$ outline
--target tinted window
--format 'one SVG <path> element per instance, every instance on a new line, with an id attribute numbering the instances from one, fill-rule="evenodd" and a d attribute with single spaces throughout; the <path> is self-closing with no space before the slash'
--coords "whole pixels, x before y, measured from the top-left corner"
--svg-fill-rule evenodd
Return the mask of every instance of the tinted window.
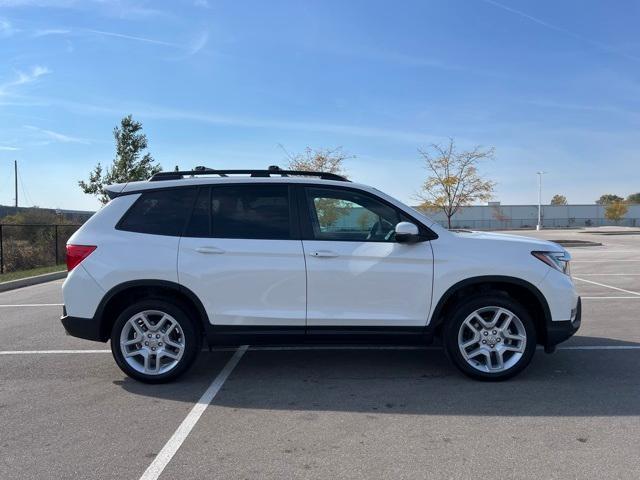
<path id="1" fill-rule="evenodd" d="M 125 215 L 119 226 L 121 230 L 143 233 L 163 235 L 180 236 L 193 203 L 195 192 L 194 188 L 175 188 L 165 190 L 143 193 Z"/>
<path id="2" fill-rule="evenodd" d="M 209 237 L 211 234 L 211 225 L 210 208 L 211 204 L 210 193 L 210 188 L 200 188 L 198 193 L 188 226 L 185 231 L 185 236 L 190 237 Z"/>
<path id="3" fill-rule="evenodd" d="M 351 191 L 340 189 L 318 188 L 307 188 L 307 197 L 312 223 L 314 238 L 321 240 L 365 241 L 387 241 L 391 242 L 395 240 L 395 225 L 404 219 L 397 210 L 370 196 Z"/>
<path id="4" fill-rule="evenodd" d="M 211 187 L 212 236 L 219 238 L 269 239 L 291 239 L 290 229 L 289 190 L 287 185 L 231 185 Z"/>

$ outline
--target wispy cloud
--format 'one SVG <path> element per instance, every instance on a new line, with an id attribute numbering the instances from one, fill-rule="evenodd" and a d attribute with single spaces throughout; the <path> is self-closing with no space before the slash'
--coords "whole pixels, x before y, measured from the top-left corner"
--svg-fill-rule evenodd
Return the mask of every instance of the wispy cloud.
<path id="1" fill-rule="evenodd" d="M 123 39 L 136 41 L 153 44 L 160 45 L 168 46 L 178 48 L 183 48 L 183 46 L 175 43 L 165 41 L 141 36 L 124 34 L 121 33 L 89 29 L 85 29 L 84 32 L 97 35 L 119 38 Z"/>
<path id="2" fill-rule="evenodd" d="M 187 52 L 189 56 L 194 55 L 203 49 L 206 45 L 208 41 L 209 35 L 208 31 L 204 31 L 197 36 L 194 40 L 189 47 Z"/>
<path id="3" fill-rule="evenodd" d="M 465 68 L 459 66 L 441 61 L 436 59 L 414 56 L 396 52 L 374 49 L 376 50 L 366 50 L 362 49 L 350 51 L 342 49 L 343 53 L 345 53 L 369 59 L 392 63 L 401 64 L 407 66 L 432 68 L 448 70 L 461 70 Z"/>
<path id="4" fill-rule="evenodd" d="M 0 96 L 7 95 L 12 88 L 22 85 L 34 82 L 41 76 L 51 73 L 51 70 L 44 66 L 36 65 L 31 68 L 29 72 L 17 71 L 16 74 L 16 78 L 6 83 L 0 84 Z"/>
<path id="5" fill-rule="evenodd" d="M 33 34 L 34 37 L 40 37 L 58 35 L 67 35 L 71 33 L 71 31 L 67 29 L 54 28 L 52 29 L 46 29 L 36 30 Z"/>
<path id="6" fill-rule="evenodd" d="M 332 54 L 357 58 L 377 62 L 382 62 L 412 68 L 421 68 L 454 72 L 465 72 L 485 76 L 497 78 L 504 78 L 504 75 L 494 70 L 486 70 L 480 69 L 464 64 L 458 64 L 436 58 L 412 55 L 390 50 L 383 48 L 371 48 L 357 47 L 335 44 L 330 44 L 325 42 L 320 48 L 324 51 Z M 315 44 L 312 48 L 318 48 Z"/>
<path id="7" fill-rule="evenodd" d="M 106 16 L 131 19 L 145 18 L 161 16 L 167 15 L 167 13 L 159 9 L 148 7 L 146 2 L 139 2 L 131 0 L 0 0 L 0 7 L 26 7 L 85 10 L 89 9 L 96 10 L 100 13 Z"/>
<path id="8" fill-rule="evenodd" d="M 109 104 L 105 105 L 78 102 L 56 99 L 31 99 L 25 106 L 51 107 L 60 108 L 82 115 L 98 115 L 120 116 L 125 112 L 132 112 L 137 117 L 176 121 L 189 121 L 207 124 L 252 129 L 266 129 L 288 131 L 300 131 L 379 139 L 382 138 L 412 145 L 437 141 L 441 141 L 445 138 L 426 132 L 376 126 L 343 124 L 330 122 L 318 122 L 302 120 L 284 120 L 268 118 L 250 117 L 244 117 L 187 110 L 167 108 L 160 106 L 128 103 L 120 105 Z M 19 106 L 15 101 L 12 105 Z"/>
<path id="9" fill-rule="evenodd" d="M 9 37 L 13 35 L 18 32 L 19 32 L 19 30 L 13 27 L 12 23 L 8 20 L 4 18 L 0 18 L 0 37 Z"/>
<path id="10" fill-rule="evenodd" d="M 208 31 L 204 31 L 199 34 L 190 42 L 183 44 L 140 35 L 93 29 L 82 29 L 74 30 L 67 28 L 51 28 L 35 30 L 31 35 L 36 38 L 40 37 L 55 36 L 92 36 L 107 37 L 130 41 L 138 42 L 167 47 L 180 51 L 185 51 L 187 56 L 192 56 L 199 52 L 205 47 L 208 42 L 209 35 Z"/>
<path id="11" fill-rule="evenodd" d="M 151 118 L 171 120 L 186 120 L 210 124 L 247 128 L 272 129 L 294 131 L 303 131 L 327 133 L 350 136 L 377 138 L 385 138 L 402 142 L 419 143 L 433 138 L 421 132 L 382 128 L 372 126 L 317 122 L 272 119 L 230 116 L 213 114 L 187 110 L 169 109 L 151 106 L 142 106 L 138 109 L 140 114 Z"/>
<path id="12" fill-rule="evenodd" d="M 6 145 L 0 145 L 0 151 L 18 151 L 21 149 L 18 147 L 10 146 Z"/>
<path id="13" fill-rule="evenodd" d="M 105 13 L 117 16 L 124 19 L 146 19 L 154 17 L 169 17 L 170 15 L 168 12 L 158 9 L 145 6 L 140 4 L 136 4 L 130 0 L 111 0 L 111 8 Z M 102 0 L 98 0 L 99 3 Z"/>
<path id="14" fill-rule="evenodd" d="M 70 143 L 87 144 L 91 144 L 88 140 L 81 138 L 72 136 L 49 130 L 29 125 L 24 125 L 24 128 L 32 131 L 47 139 L 63 143 Z"/>
<path id="15" fill-rule="evenodd" d="M 192 56 L 198 53 L 207 45 L 209 37 L 209 31 L 204 31 L 199 34 L 189 43 L 183 44 L 161 40 L 153 38 L 107 31 L 90 29 L 86 29 L 81 32 L 95 35 L 118 38 L 121 39 L 140 42 L 157 45 L 170 47 L 179 50 L 185 51 L 187 57 Z"/>
<path id="16" fill-rule="evenodd" d="M 522 100 L 522 103 L 524 103 L 538 107 L 553 109 L 572 110 L 576 111 L 600 113 L 608 113 L 634 117 L 639 118 L 640 114 L 634 109 L 621 108 L 613 105 L 591 104 L 582 104 L 566 102 L 560 102 L 551 100 L 537 99 L 530 100 Z"/>
<path id="17" fill-rule="evenodd" d="M 603 51 L 621 56 L 634 61 L 640 61 L 640 57 L 635 56 L 622 51 L 615 47 L 579 34 L 531 15 L 498 2 L 494 0 L 481 0 L 484 2 L 491 5 L 521 17 L 549 29 L 589 44 Z"/>
<path id="18" fill-rule="evenodd" d="M 0 0 L 0 7 L 50 7 L 61 8 L 70 7 L 73 5 L 79 3 L 75 0 Z"/>
<path id="19" fill-rule="evenodd" d="M 36 65 L 31 68 L 30 72 L 18 72 L 18 77 L 13 83 L 13 85 L 19 85 L 32 82 L 36 80 L 40 77 L 47 74 L 51 73 L 51 70 L 44 66 Z"/>
<path id="20" fill-rule="evenodd" d="M 194 0 L 194 6 L 204 8 L 209 8 L 210 6 L 208 0 Z"/>

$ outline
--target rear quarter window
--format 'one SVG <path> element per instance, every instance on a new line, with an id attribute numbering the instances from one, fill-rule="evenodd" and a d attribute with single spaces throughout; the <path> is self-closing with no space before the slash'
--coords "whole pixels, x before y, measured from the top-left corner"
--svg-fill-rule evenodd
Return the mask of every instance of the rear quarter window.
<path id="1" fill-rule="evenodd" d="M 178 236 L 182 234 L 187 218 L 192 208 L 196 191 L 196 188 L 172 188 L 174 189 L 161 190 L 142 193 L 140 197 L 122 218 L 117 228 L 121 230 L 133 232 L 159 235 Z"/>

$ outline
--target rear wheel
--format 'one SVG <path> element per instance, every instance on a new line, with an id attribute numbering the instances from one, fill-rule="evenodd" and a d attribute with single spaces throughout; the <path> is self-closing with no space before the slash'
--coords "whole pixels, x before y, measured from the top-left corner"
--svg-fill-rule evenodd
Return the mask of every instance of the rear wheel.
<path id="1" fill-rule="evenodd" d="M 448 356 L 461 371 L 472 378 L 483 380 L 502 380 L 510 378 L 522 371 L 530 362 L 535 352 L 536 344 L 536 333 L 534 324 L 527 310 L 517 302 L 506 296 L 498 294 L 490 294 L 470 298 L 457 307 L 444 328 L 444 343 Z"/>
<path id="2" fill-rule="evenodd" d="M 111 349 L 117 364 L 128 376 L 147 383 L 160 383 L 173 380 L 186 371 L 195 359 L 200 348 L 200 342 L 195 328 L 191 320 L 180 306 L 162 300 L 148 299 L 139 302 L 125 309 L 118 317 L 114 325 L 111 336 Z"/>

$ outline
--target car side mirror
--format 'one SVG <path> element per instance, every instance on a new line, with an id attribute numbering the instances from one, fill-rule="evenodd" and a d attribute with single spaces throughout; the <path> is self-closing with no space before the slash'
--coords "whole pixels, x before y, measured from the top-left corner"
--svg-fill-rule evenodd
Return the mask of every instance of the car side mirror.
<path id="1" fill-rule="evenodd" d="M 420 237 L 418 228 L 415 224 L 408 222 L 399 222 L 395 227 L 395 240 L 399 243 L 411 243 L 419 241 Z"/>

